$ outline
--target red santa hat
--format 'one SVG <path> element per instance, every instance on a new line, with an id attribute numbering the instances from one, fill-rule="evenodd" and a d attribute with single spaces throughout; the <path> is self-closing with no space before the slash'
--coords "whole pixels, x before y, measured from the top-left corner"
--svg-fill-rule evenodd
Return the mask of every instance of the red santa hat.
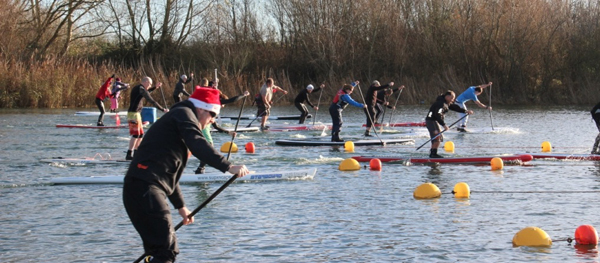
<path id="1" fill-rule="evenodd" d="M 192 102 L 196 108 L 198 108 L 213 112 L 219 114 L 221 106 L 219 95 L 219 90 L 208 88 L 198 87 L 188 99 Z"/>

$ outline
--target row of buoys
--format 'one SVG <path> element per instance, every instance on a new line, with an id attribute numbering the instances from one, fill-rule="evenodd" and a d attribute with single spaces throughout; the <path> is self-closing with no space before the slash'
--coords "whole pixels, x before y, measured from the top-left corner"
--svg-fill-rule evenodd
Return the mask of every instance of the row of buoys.
<path id="1" fill-rule="evenodd" d="M 339 171 L 351 171 L 360 170 L 361 168 L 359 162 L 352 158 L 348 158 L 344 160 L 339 164 Z M 500 157 L 493 157 L 490 162 L 492 170 L 502 170 L 504 166 L 503 161 Z M 369 166 L 370 170 L 378 171 L 382 171 L 382 165 L 381 160 L 377 158 L 370 159 Z"/>
<path id="2" fill-rule="evenodd" d="M 552 240 L 548 234 L 543 230 L 537 227 L 530 226 L 525 228 L 521 230 L 515 234 L 512 240 L 513 246 L 517 247 L 521 246 L 536 247 L 550 247 L 552 244 Z M 597 246 L 598 242 L 598 234 L 594 227 L 590 225 L 580 225 L 575 231 L 575 240 L 577 245 L 582 245 Z M 573 239 L 569 238 L 566 240 L 570 243 Z"/>
<path id="3" fill-rule="evenodd" d="M 229 152 L 230 148 L 232 153 L 237 153 L 238 151 L 238 146 L 230 141 L 223 143 L 222 147 L 221 145 L 220 151 L 225 153 Z M 249 142 L 245 144 L 245 149 L 247 153 L 255 153 L 255 147 L 254 143 L 250 142 Z"/>

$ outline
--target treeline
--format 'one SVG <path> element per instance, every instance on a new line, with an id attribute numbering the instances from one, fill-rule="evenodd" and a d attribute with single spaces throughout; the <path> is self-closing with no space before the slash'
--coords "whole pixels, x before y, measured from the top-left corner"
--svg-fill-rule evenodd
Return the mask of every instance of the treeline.
<path id="1" fill-rule="evenodd" d="M 363 92 L 373 80 L 408 86 L 402 94 L 401 104 L 430 103 L 442 90 L 451 89 L 460 92 L 471 85 L 493 82 L 492 96 L 495 104 L 595 104 L 600 98 L 596 88 L 600 85 L 600 2 L 596 0 L 248 0 L 184 0 L 150 1 L 55 0 L 51 1 L 0 0 L 0 28 L 4 35 L 0 40 L 0 107 L 90 107 L 103 80 L 115 73 L 126 82 L 137 84 L 144 74 L 164 83 L 164 92 L 168 105 L 172 104 L 171 94 L 179 75 L 194 72 L 197 77 L 213 78 L 215 68 L 218 72 L 221 88 L 229 96 L 248 90 L 254 95 L 266 77 L 273 77 L 279 86 L 292 91 L 283 101 L 291 102 L 297 91 L 309 84 L 327 83 L 324 99 L 330 98 L 341 85 L 356 79 L 361 80 Z"/>

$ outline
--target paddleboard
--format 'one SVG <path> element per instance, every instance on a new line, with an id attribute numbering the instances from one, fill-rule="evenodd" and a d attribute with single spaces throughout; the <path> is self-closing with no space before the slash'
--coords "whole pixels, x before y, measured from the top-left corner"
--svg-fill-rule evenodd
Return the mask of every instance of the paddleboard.
<path id="1" fill-rule="evenodd" d="M 345 142 L 333 142 L 326 140 L 302 139 L 297 139 L 295 140 L 276 140 L 276 145 L 297 146 L 344 146 Z M 382 142 L 386 144 L 395 144 L 412 143 L 415 141 L 412 139 L 384 139 L 380 140 L 376 139 L 367 139 L 363 140 L 358 140 L 352 141 L 355 146 L 382 145 Z"/>
<path id="2" fill-rule="evenodd" d="M 124 128 L 122 129 L 128 128 L 128 125 L 110 126 L 97 126 L 93 125 L 75 124 L 70 125 L 68 124 L 56 124 L 56 128 L 76 128 L 95 129 L 119 129 Z"/>
<path id="3" fill-rule="evenodd" d="M 73 128 L 94 129 L 127 129 L 128 125 L 127 124 L 121 125 L 112 125 L 100 126 L 89 124 L 56 124 L 56 128 Z M 142 125 L 146 126 L 150 123 L 148 121 L 144 121 Z"/>
<path id="4" fill-rule="evenodd" d="M 534 159 L 547 159 L 568 160 L 583 160 L 600 161 L 600 155 L 588 154 L 579 154 L 557 153 L 531 153 Z"/>
<path id="5" fill-rule="evenodd" d="M 401 123 L 392 123 L 376 124 L 373 126 L 377 127 L 381 127 L 382 125 L 385 127 L 422 127 L 426 126 L 425 122 L 403 122 Z M 366 127 L 366 123 L 361 126 Z"/>
<path id="6" fill-rule="evenodd" d="M 243 177 L 235 179 L 235 182 L 255 182 L 266 181 L 289 180 L 310 180 L 314 178 L 317 170 L 316 168 L 310 168 L 312 169 L 279 171 L 269 172 L 253 172 Z M 115 176 L 101 176 L 79 177 L 63 177 L 51 179 L 50 183 L 57 185 L 60 184 L 123 184 L 124 175 L 117 175 Z M 183 174 L 180 179 L 181 184 L 207 183 L 214 182 L 224 182 L 229 180 L 232 175 L 228 173 L 209 173 L 205 174 Z"/>
<path id="7" fill-rule="evenodd" d="M 256 116 L 253 114 L 249 115 L 244 115 L 239 117 L 240 120 L 251 120 L 255 118 Z M 233 120 L 237 120 L 238 118 L 238 116 L 223 116 L 219 118 L 224 118 Z"/>
<path id="8" fill-rule="evenodd" d="M 105 159 L 83 158 L 69 158 L 59 157 L 55 157 L 53 158 L 46 159 L 42 159 L 39 161 L 46 163 L 60 163 L 81 164 L 109 164 L 124 163 L 128 163 L 131 161 L 122 159 L 121 160 L 113 159 Z"/>
<path id="9" fill-rule="evenodd" d="M 492 130 L 492 127 L 467 127 L 467 132 L 461 132 L 454 128 L 449 129 L 446 133 L 459 134 L 480 134 L 499 133 L 519 133 L 519 129 L 517 128 L 503 127 L 494 127 Z"/>
<path id="10" fill-rule="evenodd" d="M 505 163 L 511 163 L 515 162 L 518 163 L 527 162 L 533 160 L 532 155 L 526 154 L 521 154 L 517 155 L 510 155 L 488 156 L 455 157 L 439 158 L 424 158 L 420 157 L 400 156 L 357 156 L 351 157 L 359 162 L 368 162 L 372 159 L 376 158 L 383 162 L 401 162 L 409 160 L 412 163 L 446 163 L 467 164 L 490 163 L 492 158 L 497 157 L 501 158 Z"/>
<path id="11" fill-rule="evenodd" d="M 320 130 L 318 131 L 327 130 L 331 130 L 332 126 L 331 124 L 314 124 L 316 125 L 309 124 L 281 125 L 275 124 L 271 124 L 269 130 L 267 131 L 277 131 L 281 132 L 290 131 L 307 131 Z"/>
<path id="12" fill-rule="evenodd" d="M 260 130 L 260 128 L 258 127 L 238 127 L 236 132 L 256 132 Z M 229 131 L 233 131 L 236 129 L 234 128 L 223 128 Z M 217 130 L 215 129 L 211 129 L 211 132 L 215 132 L 216 134 Z"/>
<path id="13" fill-rule="evenodd" d="M 97 111 L 79 111 L 74 114 L 76 116 L 99 116 L 101 112 Z M 105 112 L 105 116 L 114 116 L 118 114 L 120 116 L 125 116 L 127 115 L 127 111 L 125 110 L 126 111 L 121 111 L 116 113 L 110 112 Z"/>
<path id="14" fill-rule="evenodd" d="M 286 115 L 282 116 L 269 116 L 268 120 L 298 120 L 300 119 L 300 115 Z M 312 116 L 310 113 L 307 117 L 307 119 L 310 118 L 312 118 Z"/>

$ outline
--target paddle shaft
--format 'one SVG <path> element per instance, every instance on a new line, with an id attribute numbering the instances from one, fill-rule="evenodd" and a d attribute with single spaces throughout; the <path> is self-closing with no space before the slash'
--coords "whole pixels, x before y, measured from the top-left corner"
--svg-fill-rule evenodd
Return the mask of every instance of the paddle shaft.
<path id="1" fill-rule="evenodd" d="M 374 124 L 373 122 L 373 118 L 372 118 L 368 108 L 368 106 L 366 103 L 365 97 L 364 96 L 360 87 L 360 84 L 357 84 L 357 86 L 359 90 L 359 92 L 363 101 L 364 105 L 367 105 L 367 108 L 364 108 L 364 109 L 366 112 L 367 116 L 369 119 L 372 125 Z M 376 130 L 377 129 L 373 129 L 375 136 L 376 134 L 377 139 L 379 139 L 382 145 L 386 145 L 385 144 L 381 138 L 379 136 Z"/>
<path id="2" fill-rule="evenodd" d="M 489 101 L 488 105 L 491 109 L 492 101 L 492 84 L 490 84 L 490 88 L 489 92 L 490 90 Z M 494 126 L 493 122 L 492 111 L 490 108 L 489 111 L 490 119 L 492 130 L 494 130 Z"/>
<path id="3" fill-rule="evenodd" d="M 415 149 L 418 150 L 420 149 L 428 143 L 439 137 L 441 135 L 448 130 L 444 130 L 429 140 L 427 141 L 417 148 Z M 449 129 L 457 123 L 461 121 L 461 120 L 465 118 L 470 114 L 467 114 L 460 118 L 449 126 Z"/>
<path id="4" fill-rule="evenodd" d="M 390 123 L 391 125 L 392 121 L 392 118 L 395 112 L 396 106 L 400 96 L 403 90 L 404 89 L 400 89 L 399 94 L 398 92 L 397 98 L 395 102 L 394 107 L 390 116 L 389 124 Z"/>
<path id="5" fill-rule="evenodd" d="M 316 121 L 319 105 L 320 107 L 320 103 L 324 87 L 323 85 L 323 88 L 320 90 L 318 91 L 320 92 L 318 101 L 317 108 L 315 111 L 315 115 L 313 119 L 313 126 L 314 126 Z"/>
<path id="6" fill-rule="evenodd" d="M 238 176 L 236 173 L 231 178 L 204 201 L 204 202 L 191 212 L 188 216 L 188 219 L 192 217 L 196 214 L 218 195 L 234 181 L 235 181 Z M 238 132 L 237 131 L 238 126 L 244 106 L 246 97 L 243 101 L 242 106 L 238 115 L 238 119 L 234 128 L 234 132 Z M 228 161 L 232 150 L 232 147 L 234 142 L 235 136 L 232 136 L 227 156 Z M 137 259 L 134 263 L 138 263 L 142 261 L 147 256 L 145 252 L 142 256 Z M 176 231 L 183 226 L 183 219 L 174 228 L 175 232 Z"/>

